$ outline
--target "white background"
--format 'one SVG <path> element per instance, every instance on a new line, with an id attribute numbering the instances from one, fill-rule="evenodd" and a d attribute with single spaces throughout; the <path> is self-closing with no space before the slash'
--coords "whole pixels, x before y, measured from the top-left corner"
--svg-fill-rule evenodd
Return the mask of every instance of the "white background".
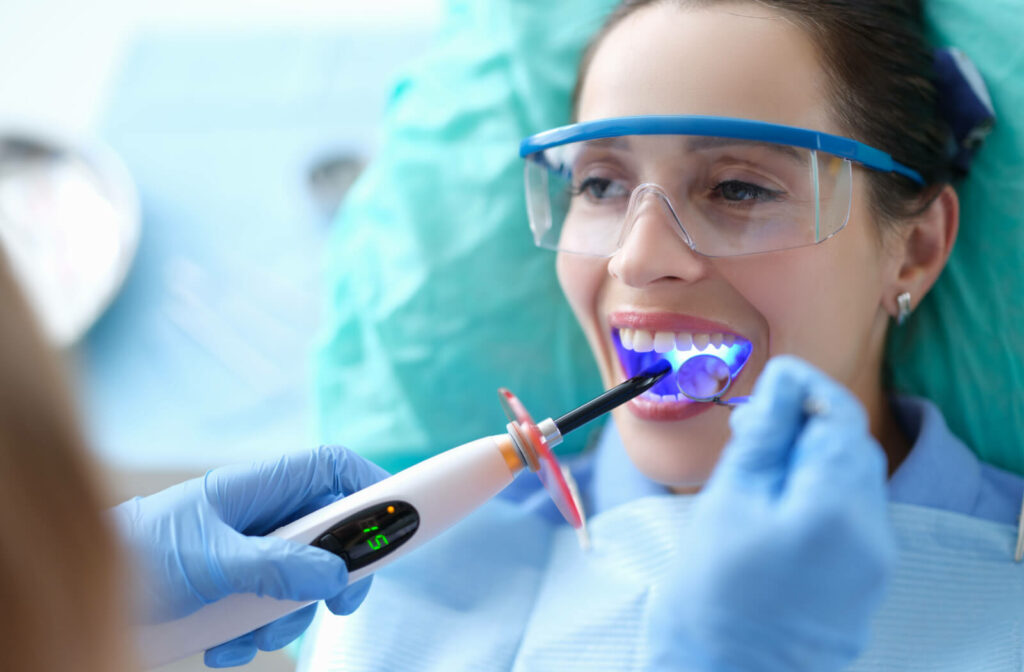
<path id="1" fill-rule="evenodd" d="M 56 127 L 74 133 L 88 133 L 97 118 L 120 56 L 138 30 L 156 27 L 243 28 L 270 26 L 417 26 L 428 32 L 436 27 L 442 4 L 441 0 L 181 0 L 170 1 L 132 0 L 0 0 L 0 117 Z"/>
<path id="2" fill-rule="evenodd" d="M 120 57 L 130 45 L 137 32 L 154 28 L 247 29 L 266 27 L 403 27 L 434 31 L 442 9 L 442 0 L 250 0 L 177 0 L 156 2 L 151 0 L 0 0 L 0 123 L 11 122 L 52 128 L 75 135 L 89 135 L 102 112 L 106 94 L 116 75 Z M 295 667 L 284 653 L 262 654 L 245 669 L 249 672 L 277 672 Z M 206 670 L 198 656 L 164 668 L 166 672 Z"/>

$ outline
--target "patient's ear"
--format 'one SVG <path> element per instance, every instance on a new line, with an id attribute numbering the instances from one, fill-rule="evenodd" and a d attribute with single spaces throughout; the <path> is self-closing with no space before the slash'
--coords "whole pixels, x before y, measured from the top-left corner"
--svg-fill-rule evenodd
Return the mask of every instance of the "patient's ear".
<path id="1" fill-rule="evenodd" d="M 914 216 L 905 226 L 905 230 L 901 232 L 898 253 L 899 269 L 884 297 L 884 305 L 888 313 L 894 317 L 899 313 L 896 297 L 905 292 L 910 292 L 912 308 L 916 308 L 935 282 L 947 262 L 957 236 L 959 225 L 959 202 L 955 190 L 947 183 L 920 215 Z"/>

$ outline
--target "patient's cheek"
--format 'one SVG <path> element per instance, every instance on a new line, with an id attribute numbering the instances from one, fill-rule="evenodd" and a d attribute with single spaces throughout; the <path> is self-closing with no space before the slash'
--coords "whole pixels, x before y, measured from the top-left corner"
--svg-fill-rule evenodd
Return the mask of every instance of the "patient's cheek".
<path id="1" fill-rule="evenodd" d="M 596 309 L 595 302 L 599 293 L 603 272 L 601 263 L 568 254 L 558 254 L 556 265 L 557 276 L 563 292 L 576 313 L 578 319 L 582 322 L 593 317 L 587 313 L 593 313 Z"/>
<path id="2" fill-rule="evenodd" d="M 601 352 L 603 335 L 601 325 L 600 299 L 606 288 L 607 262 L 568 254 L 559 254 L 556 263 L 557 276 L 563 292 L 594 353 L 602 368 L 607 368 L 606 353 Z M 611 372 L 602 370 L 602 374 L 606 376 Z"/>

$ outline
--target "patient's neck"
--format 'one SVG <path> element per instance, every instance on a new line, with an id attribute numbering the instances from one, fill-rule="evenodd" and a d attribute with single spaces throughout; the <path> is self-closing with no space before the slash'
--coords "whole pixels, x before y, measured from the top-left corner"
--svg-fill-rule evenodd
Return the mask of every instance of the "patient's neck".
<path id="1" fill-rule="evenodd" d="M 851 389 L 863 404 L 868 417 L 870 432 L 882 447 L 886 455 L 888 464 L 888 477 L 891 477 L 909 454 L 913 446 L 913 442 L 905 433 L 897 418 L 890 396 L 883 388 L 881 358 L 879 352 L 879 364 L 863 370 L 871 372 L 852 383 Z"/>

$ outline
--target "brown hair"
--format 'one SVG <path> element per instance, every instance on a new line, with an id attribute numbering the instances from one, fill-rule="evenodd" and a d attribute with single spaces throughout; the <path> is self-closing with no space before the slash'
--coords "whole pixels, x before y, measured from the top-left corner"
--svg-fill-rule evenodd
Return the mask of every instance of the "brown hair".
<path id="1" fill-rule="evenodd" d="M 0 668 L 5 670 L 119 672 L 129 669 L 125 640 L 125 608 L 113 531 L 104 517 L 102 492 L 88 456 L 56 356 L 46 347 L 0 251 L 0 603 L 5 613 L 0 629 Z"/>
<path id="2" fill-rule="evenodd" d="M 921 173 L 925 187 L 897 174 L 867 171 L 873 210 L 883 223 L 892 223 L 920 212 L 952 177 L 948 152 L 949 128 L 938 112 L 932 50 L 924 36 L 922 7 L 919 0 L 745 0 L 780 12 L 806 30 L 823 57 L 824 67 L 831 80 L 830 105 L 845 134 L 891 154 L 895 160 Z M 625 18 L 644 7 L 670 2 L 681 7 L 704 7 L 719 4 L 735 4 L 744 0 L 624 0 L 614 11 L 584 52 L 572 100 L 574 116 L 589 65 L 604 36 Z"/>

